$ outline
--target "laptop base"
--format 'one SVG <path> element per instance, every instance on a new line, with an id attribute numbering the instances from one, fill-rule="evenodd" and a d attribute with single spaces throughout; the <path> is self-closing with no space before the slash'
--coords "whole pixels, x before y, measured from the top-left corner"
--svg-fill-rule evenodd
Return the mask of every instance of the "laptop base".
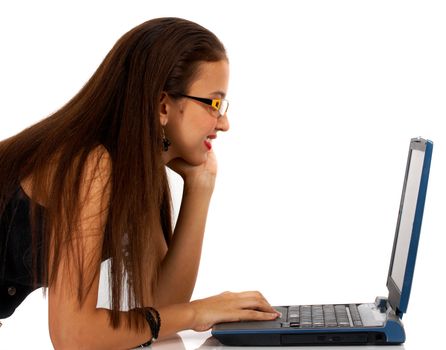
<path id="1" fill-rule="evenodd" d="M 385 298 L 377 297 L 374 303 L 326 305 L 326 307 L 351 306 L 358 305 L 364 325 L 360 326 L 312 327 L 289 327 L 289 322 L 283 322 L 284 318 L 272 321 L 224 323 L 215 325 L 212 331 L 212 335 L 225 345 L 240 346 L 294 346 L 317 345 L 397 345 L 405 342 L 405 332 L 401 321 L 389 304 L 384 304 Z M 278 306 L 273 308 L 286 314 L 291 307 Z M 320 307 L 316 305 L 304 307 Z"/>
<path id="2" fill-rule="evenodd" d="M 244 334 L 234 335 L 230 335 L 216 334 L 214 335 L 222 344 L 232 346 L 300 346 L 333 345 L 397 345 L 403 342 L 390 342 L 386 341 L 386 334 L 382 332 L 349 332 L 339 333 L 322 333 L 282 334 L 256 334 L 242 335 Z"/>

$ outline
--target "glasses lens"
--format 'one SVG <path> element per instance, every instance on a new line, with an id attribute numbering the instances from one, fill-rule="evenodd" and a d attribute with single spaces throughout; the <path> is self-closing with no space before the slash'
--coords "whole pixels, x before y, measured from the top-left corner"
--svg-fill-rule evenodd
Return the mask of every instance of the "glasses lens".
<path id="1" fill-rule="evenodd" d="M 221 116 L 225 115 L 227 111 L 229 106 L 229 102 L 226 100 L 221 100 L 221 103 L 219 109 L 218 108 L 219 112 L 220 116 Z"/>

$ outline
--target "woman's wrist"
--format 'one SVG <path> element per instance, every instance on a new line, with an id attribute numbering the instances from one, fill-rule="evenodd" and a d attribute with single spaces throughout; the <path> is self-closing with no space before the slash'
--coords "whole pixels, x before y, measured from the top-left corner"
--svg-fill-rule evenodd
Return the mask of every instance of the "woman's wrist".
<path id="1" fill-rule="evenodd" d="M 182 303 L 180 304 L 175 304 L 159 308 L 158 310 L 162 324 L 159 331 L 159 335 L 158 339 L 160 339 L 172 336 L 174 334 L 184 330 L 193 329 L 195 325 L 196 315 L 195 311 L 191 303 Z"/>
<path id="2" fill-rule="evenodd" d="M 211 196 L 213 192 L 215 185 L 215 178 L 216 177 L 203 179 L 199 177 L 200 178 L 185 178 L 184 181 L 184 193 L 199 193 L 203 195 L 207 195 Z"/>

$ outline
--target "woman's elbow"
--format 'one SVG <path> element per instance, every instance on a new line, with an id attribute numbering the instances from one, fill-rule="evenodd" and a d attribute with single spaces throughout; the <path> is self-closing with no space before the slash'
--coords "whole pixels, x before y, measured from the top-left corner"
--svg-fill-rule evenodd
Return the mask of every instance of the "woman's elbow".
<path id="1" fill-rule="evenodd" d="M 66 332 L 63 332 L 60 326 L 56 325 L 50 323 L 49 328 L 49 333 L 52 344 L 54 348 L 54 349 L 59 350 L 71 349 L 80 348 L 77 346 L 76 348 L 76 343 L 74 339 Z"/>
<path id="2" fill-rule="evenodd" d="M 83 332 L 74 325 L 70 326 L 66 322 L 62 321 L 63 322 L 50 322 L 49 327 L 49 332 L 50 338 L 53 346 L 55 350 L 89 349 L 94 347 L 90 346 L 88 340 L 81 336 Z"/>

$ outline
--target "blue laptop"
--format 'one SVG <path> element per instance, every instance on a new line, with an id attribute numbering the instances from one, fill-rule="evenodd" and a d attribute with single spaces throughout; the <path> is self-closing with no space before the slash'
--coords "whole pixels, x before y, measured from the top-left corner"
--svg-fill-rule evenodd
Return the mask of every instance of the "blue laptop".
<path id="1" fill-rule="evenodd" d="M 404 343 L 406 337 L 401 319 L 407 308 L 411 289 L 423 214 L 433 146 L 431 141 L 420 138 L 411 139 L 393 247 L 387 279 L 388 297 L 376 297 L 375 301 L 370 303 L 349 303 L 343 304 L 279 306 L 273 307 L 283 314 L 279 319 L 265 322 L 260 321 L 225 323 L 215 325 L 212 330 L 212 335 L 225 345 L 250 346 L 342 345 L 399 344 Z"/>

